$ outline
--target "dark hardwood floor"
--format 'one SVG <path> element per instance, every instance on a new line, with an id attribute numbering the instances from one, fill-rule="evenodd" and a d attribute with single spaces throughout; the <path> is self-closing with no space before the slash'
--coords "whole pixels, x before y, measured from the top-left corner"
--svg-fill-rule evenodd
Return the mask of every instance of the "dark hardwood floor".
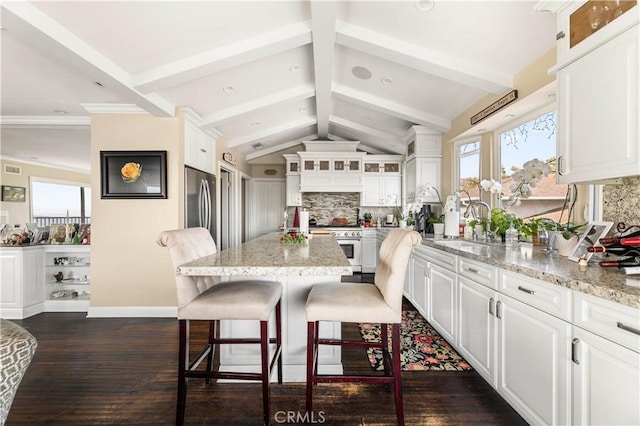
<path id="1" fill-rule="evenodd" d="M 176 319 L 140 318 L 87 319 L 82 313 L 46 313 L 16 322 L 30 331 L 39 340 L 37 352 L 19 388 L 7 421 L 6 425 L 168 425 L 174 422 L 175 406 L 178 323 Z M 517 425 L 526 423 L 475 371 L 463 372 L 403 372 L 403 390 L 407 425 L 457 425 L 476 424 Z M 322 384 L 317 386 L 314 399 L 315 423 L 331 425 L 395 425 L 393 397 L 383 386 L 348 384 Z M 187 398 L 186 423 L 190 425 L 261 425 L 260 384 L 214 384 L 208 389 L 200 379 L 189 382 Z M 286 424 L 286 412 L 304 413 L 304 383 L 272 385 L 271 393 L 273 424 Z M 351 348 L 343 351 L 344 372 L 371 371 L 363 349 Z M 357 325 L 343 325 L 343 336 L 359 338 Z M 356 275 L 352 280 L 371 280 L 369 275 Z"/>

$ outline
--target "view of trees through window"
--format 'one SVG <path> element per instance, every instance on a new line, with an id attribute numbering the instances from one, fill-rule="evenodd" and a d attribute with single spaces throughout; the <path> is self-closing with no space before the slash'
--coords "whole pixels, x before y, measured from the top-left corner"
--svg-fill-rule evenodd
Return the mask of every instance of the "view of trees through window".
<path id="1" fill-rule="evenodd" d="M 32 220 L 40 226 L 46 226 L 56 223 L 82 223 L 89 224 L 91 213 L 91 188 L 72 184 L 38 181 L 31 181 Z"/>
<path id="2" fill-rule="evenodd" d="M 477 198 L 480 170 L 480 140 L 470 142 L 462 143 L 457 147 L 458 171 L 458 176 L 457 187 L 461 190 L 465 190 L 469 192 L 473 198 Z"/>
<path id="3" fill-rule="evenodd" d="M 556 184 L 556 111 L 551 111 L 500 133 L 499 137 L 500 145 L 500 178 L 504 191 L 504 200 L 511 195 L 510 186 L 519 182 L 514 182 L 513 174 L 523 168 L 524 163 L 535 158 L 548 164 L 551 170 L 547 176 L 543 176 L 532 189 L 532 194 L 526 198 L 521 198 L 521 204 L 508 207 L 509 212 L 523 218 L 545 216 L 558 221 L 567 191 L 567 185 Z M 566 211 L 563 220 L 567 220 Z"/>

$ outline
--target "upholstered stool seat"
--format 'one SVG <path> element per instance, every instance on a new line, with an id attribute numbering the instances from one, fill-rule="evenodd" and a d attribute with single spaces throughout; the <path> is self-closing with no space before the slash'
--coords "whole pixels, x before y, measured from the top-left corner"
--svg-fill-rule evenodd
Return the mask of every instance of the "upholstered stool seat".
<path id="1" fill-rule="evenodd" d="M 22 327 L 8 320 L 0 319 L 0 425 L 4 425 L 19 385 L 36 352 L 37 344 L 35 337 Z"/>
<path id="2" fill-rule="evenodd" d="M 318 383 L 356 382 L 371 383 L 384 383 L 393 387 L 397 421 L 398 425 L 404 425 L 404 414 L 402 398 L 400 354 L 400 324 L 402 316 L 402 299 L 405 275 L 411 250 L 421 241 L 421 236 L 417 232 L 404 229 L 393 229 L 381 245 L 374 281 L 375 285 L 358 283 L 326 283 L 314 285 L 309 293 L 306 306 L 307 324 L 307 361 L 306 412 L 313 413 L 313 386 Z M 382 348 L 383 354 L 384 376 L 376 375 L 335 375 L 318 373 L 318 345 L 329 345 Z M 381 323 L 381 343 L 373 343 L 351 340 L 323 339 L 317 334 L 320 321 L 356 323 Z M 391 349 L 389 349 L 388 326 L 392 328 Z"/>
<path id="3" fill-rule="evenodd" d="M 256 380 L 262 382 L 263 420 L 265 424 L 270 424 L 270 399 L 269 395 L 272 372 L 277 364 L 277 381 L 282 384 L 281 327 L 281 308 L 282 284 L 278 282 L 253 280 L 222 282 L 219 277 L 203 276 L 185 276 L 177 273 L 177 267 L 196 259 L 216 253 L 216 245 L 208 231 L 203 228 L 190 228 L 162 232 L 158 241 L 160 245 L 168 248 L 173 265 L 176 270 L 176 284 L 178 299 L 179 336 L 178 385 L 176 424 L 183 425 L 186 402 L 187 378 L 204 378 L 208 382 L 212 379 L 227 379 Z M 214 371 L 213 361 L 214 347 L 219 344 L 260 344 L 261 352 L 261 373 Z M 260 322 L 260 338 L 218 338 L 217 329 L 219 320 L 255 320 Z M 208 342 L 192 363 L 189 359 L 189 325 L 192 320 L 209 321 Z M 269 338 L 269 319 L 275 314 L 276 330 L 275 338 Z M 276 344 L 273 356 L 269 355 L 269 344 Z M 206 359 L 206 369 L 198 368 L 200 363 Z"/>

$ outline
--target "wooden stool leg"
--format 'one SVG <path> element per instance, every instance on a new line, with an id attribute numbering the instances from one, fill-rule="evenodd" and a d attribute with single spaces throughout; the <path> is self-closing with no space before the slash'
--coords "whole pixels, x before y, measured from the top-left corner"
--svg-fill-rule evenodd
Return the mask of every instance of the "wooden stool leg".
<path id="1" fill-rule="evenodd" d="M 208 336 L 209 352 L 207 356 L 207 371 L 213 371 L 213 360 L 215 351 L 215 347 L 214 343 L 216 335 L 216 331 L 217 321 L 209 321 L 209 329 Z M 210 387 L 211 382 L 211 378 L 205 378 L 205 384 Z"/>
<path id="2" fill-rule="evenodd" d="M 187 381 L 185 373 L 188 367 L 188 342 L 189 338 L 188 327 L 188 320 L 179 320 L 179 339 L 178 374 L 178 383 L 176 413 L 176 419 L 175 424 L 179 426 L 183 425 L 185 412 L 186 401 Z"/>
<path id="3" fill-rule="evenodd" d="M 279 301 L 276 306 L 275 310 L 276 320 L 276 348 L 281 348 L 282 338 L 281 312 L 281 301 Z M 283 383 L 282 353 L 281 351 L 280 351 L 278 355 L 277 365 L 278 373 L 278 383 L 281 384 Z"/>
<path id="4" fill-rule="evenodd" d="M 306 412 L 308 415 L 312 412 L 313 402 L 314 371 L 315 369 L 315 355 L 317 340 L 316 335 L 316 322 L 307 322 L 308 329 L 307 340 L 307 372 L 306 395 Z"/>
<path id="5" fill-rule="evenodd" d="M 404 416 L 402 392 L 401 371 L 400 324 L 395 322 L 392 326 L 392 354 L 393 364 L 394 386 L 394 395 L 397 419 L 397 424 L 400 426 L 404 426 Z"/>
<path id="6" fill-rule="evenodd" d="M 384 376 L 391 376 L 392 372 L 392 367 L 387 360 L 388 360 L 387 355 L 389 350 L 388 331 L 388 324 L 383 323 L 380 324 L 381 332 L 381 343 L 382 359 L 384 371 Z"/>
<path id="7" fill-rule="evenodd" d="M 269 353 L 269 340 L 268 321 L 260 321 L 261 359 L 262 386 L 263 406 L 263 418 L 265 426 L 270 424 L 270 407 L 269 403 L 270 399 L 270 379 L 269 374 L 270 370 L 269 366 L 270 362 Z"/>

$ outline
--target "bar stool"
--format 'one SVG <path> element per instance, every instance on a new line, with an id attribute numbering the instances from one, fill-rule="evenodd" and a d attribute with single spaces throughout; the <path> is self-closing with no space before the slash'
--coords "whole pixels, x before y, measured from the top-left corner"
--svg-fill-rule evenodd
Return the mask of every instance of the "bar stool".
<path id="1" fill-rule="evenodd" d="M 277 382 L 282 384 L 281 329 L 281 309 L 282 283 L 270 281 L 244 281 L 222 282 L 219 277 L 205 276 L 188 276 L 177 274 L 175 278 L 178 300 L 179 343 L 177 408 L 176 412 L 176 425 L 183 425 L 186 402 L 187 378 L 204 378 L 207 384 L 213 379 L 233 379 L 262 381 L 263 417 L 264 423 L 268 425 L 270 421 L 270 380 L 274 366 L 277 364 Z M 216 244 L 206 228 L 189 228 L 162 232 L 158 240 L 158 244 L 168 248 L 174 268 L 198 258 L 216 253 Z M 219 344 L 247 344 L 259 343 L 261 347 L 261 373 L 255 373 L 214 371 L 213 364 L 214 345 Z M 216 327 L 220 320 L 256 320 L 260 322 L 260 338 L 216 338 Z M 208 342 L 192 363 L 189 358 L 189 328 L 191 319 L 209 321 Z M 275 310 L 276 338 L 269 338 L 268 320 Z M 273 358 L 269 358 L 269 344 L 276 344 Z M 206 370 L 196 368 L 206 359 Z"/>
<path id="2" fill-rule="evenodd" d="M 313 386 L 318 383 L 333 383 L 348 382 L 389 384 L 393 387 L 397 420 L 398 425 L 404 425 L 404 414 L 402 396 L 400 354 L 400 327 L 402 312 L 402 299 L 405 273 L 411 251 L 422 239 L 419 233 L 405 229 L 393 229 L 383 242 L 379 254 L 379 262 L 376 268 L 374 281 L 375 285 L 359 283 L 329 283 L 317 284 L 312 287 L 306 303 L 306 310 L 308 334 L 307 339 L 307 359 L 306 412 L 311 414 L 313 407 Z M 378 347 L 383 349 L 384 376 L 376 375 L 338 375 L 318 374 L 318 348 L 320 344 L 329 345 L 367 347 Z M 348 340 L 322 339 L 318 337 L 318 326 L 320 321 L 359 323 L 381 323 L 381 343 L 374 343 Z M 388 324 L 392 329 L 391 354 L 388 345 Z"/>

